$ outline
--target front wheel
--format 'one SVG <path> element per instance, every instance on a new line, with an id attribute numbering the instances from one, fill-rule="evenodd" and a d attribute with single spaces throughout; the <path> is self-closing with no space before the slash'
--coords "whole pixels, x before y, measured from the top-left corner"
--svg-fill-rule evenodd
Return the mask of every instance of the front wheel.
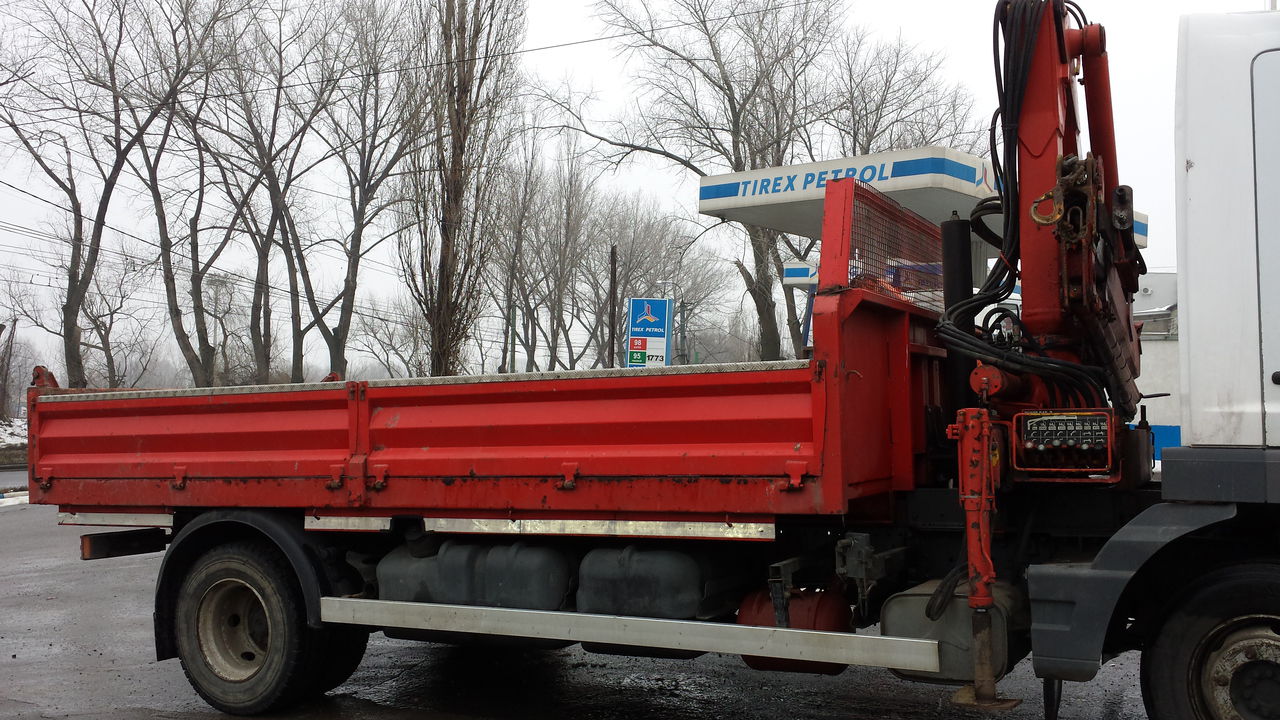
<path id="1" fill-rule="evenodd" d="M 1142 654 L 1142 679 L 1144 700 L 1151 720 L 1280 720 L 1280 564 L 1252 563 L 1221 569 L 1205 577 L 1164 623 L 1154 642 Z"/>
<path id="2" fill-rule="evenodd" d="M 314 682 L 308 671 L 309 655 L 315 651 L 315 632 L 307 628 L 301 595 L 287 561 L 272 549 L 255 543 L 235 543 L 211 550 L 197 560 L 184 579 L 177 595 L 175 625 L 178 653 L 189 681 L 205 701 L 224 713 L 250 715 L 281 709 L 306 697 Z"/>

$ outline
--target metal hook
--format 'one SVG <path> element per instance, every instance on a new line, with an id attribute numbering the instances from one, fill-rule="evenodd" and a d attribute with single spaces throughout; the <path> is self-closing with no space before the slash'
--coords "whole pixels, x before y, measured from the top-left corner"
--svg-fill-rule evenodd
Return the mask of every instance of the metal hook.
<path id="1" fill-rule="evenodd" d="M 1062 218 L 1064 211 L 1064 205 L 1060 186 L 1056 186 L 1031 203 L 1030 213 L 1032 219 L 1037 225 L 1046 226 L 1055 224 Z M 1041 203 L 1050 200 L 1054 203 L 1051 215 L 1044 215 L 1039 212 L 1038 207 Z"/>

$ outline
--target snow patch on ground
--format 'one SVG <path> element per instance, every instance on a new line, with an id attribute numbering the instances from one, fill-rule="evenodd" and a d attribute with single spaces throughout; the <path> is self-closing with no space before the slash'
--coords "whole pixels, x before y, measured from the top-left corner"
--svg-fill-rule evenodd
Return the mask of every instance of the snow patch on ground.
<path id="1" fill-rule="evenodd" d="M 15 447 L 25 446 L 27 442 L 27 424 L 25 419 L 17 419 L 6 422 L 0 419 L 0 448 Z"/>

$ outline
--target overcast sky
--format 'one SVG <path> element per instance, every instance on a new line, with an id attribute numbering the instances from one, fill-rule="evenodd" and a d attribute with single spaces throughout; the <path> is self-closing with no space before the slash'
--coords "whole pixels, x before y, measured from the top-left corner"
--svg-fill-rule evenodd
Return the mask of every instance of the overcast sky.
<path id="1" fill-rule="evenodd" d="M 1267 0 L 1080 0 L 1091 21 L 1106 25 L 1110 53 L 1121 181 L 1134 187 L 1137 207 L 1150 215 L 1148 265 L 1153 269 L 1172 269 L 1176 262 L 1174 241 L 1173 124 L 1178 18 L 1187 13 L 1261 10 Z M 833 22 L 861 25 L 887 38 L 899 35 L 926 50 L 941 50 L 948 58 L 945 70 L 950 79 L 966 84 L 976 97 L 979 115 L 987 117 L 995 104 L 990 44 L 993 0 L 850 0 L 844 19 L 833 17 Z M 607 116 L 627 99 L 626 68 L 609 40 L 559 49 L 533 50 L 544 46 L 597 38 L 607 33 L 594 14 L 591 0 L 529 0 L 528 32 L 523 60 L 527 69 L 545 81 L 571 80 L 577 88 L 593 88 L 601 97 L 598 115 Z M 690 210 L 696 209 L 696 182 L 688 173 L 653 162 L 637 163 L 601 180 L 615 187 L 639 190 Z M 10 223 L 50 228 L 48 208 L 0 186 L 1 215 Z M 0 176 L 51 199 L 59 197 L 38 174 L 29 173 L 21 155 L 0 147 Z M 4 250 L 5 265 L 38 267 L 36 259 Z M 0 231 L 0 241 L 10 246 L 41 243 Z M 739 249 L 725 247 L 725 254 L 735 254 Z M 138 218 L 145 209 L 144 205 L 134 209 Z M 149 224 L 137 222 L 144 234 Z M 0 133 L 6 143 L 13 142 L 7 134 Z"/>
<path id="2" fill-rule="evenodd" d="M 1134 187 L 1136 208 L 1150 215 L 1148 263 L 1151 269 L 1172 269 L 1176 263 L 1174 232 L 1173 131 L 1178 19 L 1183 14 L 1262 10 L 1266 0 L 1079 0 L 1090 21 L 1106 26 L 1115 109 L 1120 181 Z M 922 49 L 943 51 L 948 59 L 946 70 L 952 80 L 965 83 L 974 94 L 978 111 L 985 117 L 996 107 L 990 35 L 994 4 L 989 0 L 851 0 L 845 23 L 861 25 L 889 38 L 899 34 Z M 625 70 L 609 42 L 525 54 L 527 66 L 547 80 L 567 77 L 596 88 L 604 103 L 617 103 L 626 97 L 619 82 Z M 527 47 L 534 48 L 601 35 L 602 29 L 588 0 L 530 0 Z M 623 186 L 642 187 L 653 193 L 669 189 L 685 207 L 695 207 L 696 184 L 684 174 L 648 165 L 624 170 L 611 181 Z"/>
<path id="3" fill-rule="evenodd" d="M 1106 26 L 1110 54 L 1121 182 L 1134 186 L 1136 207 L 1150 215 L 1148 265 L 1153 269 L 1172 269 L 1177 262 L 1174 243 L 1173 124 L 1178 18 L 1188 13 L 1263 10 L 1267 0 L 1127 0 L 1123 2 L 1079 0 L 1091 20 Z M 990 41 L 993 4 L 990 0 L 850 0 L 843 22 L 860 25 L 888 38 L 898 34 L 924 49 L 945 52 L 949 78 L 965 84 L 975 96 L 978 112 L 986 117 L 995 106 Z M 571 80 L 577 87 L 592 87 L 600 97 L 599 114 L 605 116 L 626 99 L 626 68 L 609 40 L 559 49 L 535 50 L 522 55 L 527 69 L 545 81 Z M 529 0 L 527 50 L 599 37 L 606 32 L 594 15 L 592 0 Z M 655 163 L 637 163 L 602 181 L 621 188 L 643 189 L 691 210 L 696 207 L 696 184 L 689 174 Z M 47 216 L 47 208 L 0 187 L 8 220 L 32 226 Z M 11 152 L 0 152 L 0 160 L 8 161 L 2 175 L 41 192 L 47 197 L 56 197 L 39 178 L 15 167 L 22 159 Z"/>

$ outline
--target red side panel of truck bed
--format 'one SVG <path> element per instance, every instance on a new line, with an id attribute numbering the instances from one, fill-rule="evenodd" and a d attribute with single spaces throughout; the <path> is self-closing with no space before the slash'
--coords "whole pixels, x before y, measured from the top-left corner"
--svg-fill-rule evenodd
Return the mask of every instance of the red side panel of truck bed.
<path id="1" fill-rule="evenodd" d="M 286 387 L 242 394 L 223 391 L 42 396 L 33 409 L 31 461 L 37 478 L 50 486 L 40 492 L 39 501 L 73 505 L 329 507 L 458 510 L 618 510 L 678 512 L 711 507 L 730 513 L 821 512 L 821 492 L 783 492 L 791 473 L 817 475 L 820 453 L 812 378 L 806 363 L 733 372 L 564 374 L 550 379 L 456 383 L 347 383 L 296 390 Z M 744 493 L 742 482 L 757 488 Z"/>

